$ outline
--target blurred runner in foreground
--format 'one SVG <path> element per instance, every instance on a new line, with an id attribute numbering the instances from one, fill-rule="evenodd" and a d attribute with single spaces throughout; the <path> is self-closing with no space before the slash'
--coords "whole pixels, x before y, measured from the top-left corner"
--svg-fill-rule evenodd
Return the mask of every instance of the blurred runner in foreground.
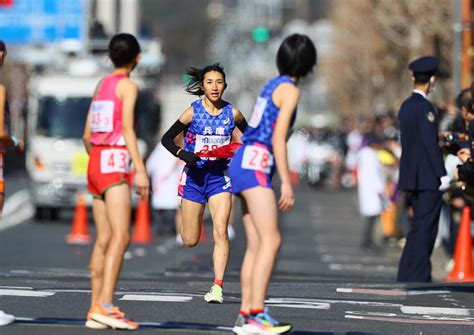
<path id="1" fill-rule="evenodd" d="M 140 47 L 135 37 L 129 34 L 117 34 L 111 40 L 109 46 L 109 56 L 115 68 L 111 74 L 105 75 L 98 85 L 87 118 L 84 134 L 84 144 L 90 156 L 88 171 L 88 190 L 93 196 L 93 214 L 97 232 L 97 237 L 90 262 L 92 296 L 91 307 L 87 316 L 86 327 L 97 329 L 112 328 L 133 330 L 139 327 L 138 323 L 128 320 L 118 307 L 113 305 L 113 298 L 124 254 L 130 242 L 131 189 L 130 160 L 133 162 L 135 190 L 144 200 L 148 200 L 149 192 L 149 181 L 143 161 L 138 150 L 136 135 L 134 129 L 134 110 L 138 93 L 138 85 L 128 78 L 139 61 Z"/>
<path id="2" fill-rule="evenodd" d="M 242 198 L 243 221 L 247 239 L 247 247 L 241 270 L 242 303 L 240 312 L 233 329 L 237 334 L 250 333 L 262 334 L 287 332 L 292 328 L 291 324 L 282 324 L 272 318 L 264 306 L 264 302 L 268 285 L 281 241 L 277 215 L 278 208 L 286 212 L 292 209 L 295 201 L 289 172 L 286 143 L 289 131 L 295 120 L 300 91 L 297 86 L 298 82 L 311 71 L 317 60 L 317 53 L 313 42 L 305 35 L 293 34 L 284 40 L 277 53 L 276 61 L 280 75 L 268 81 L 258 97 L 248 128 L 242 137 L 243 145 L 236 153 L 228 170 L 233 184 L 233 192 Z M 271 180 L 275 171 L 274 158 L 281 181 L 281 195 L 277 205 L 274 192 L 271 187 Z"/>

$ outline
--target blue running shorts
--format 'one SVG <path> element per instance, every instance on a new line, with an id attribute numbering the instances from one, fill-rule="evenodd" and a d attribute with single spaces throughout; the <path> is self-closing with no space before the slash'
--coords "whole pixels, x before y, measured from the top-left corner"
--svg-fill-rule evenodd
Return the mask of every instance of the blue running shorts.
<path id="1" fill-rule="evenodd" d="M 258 142 L 254 142 L 245 144 L 238 150 L 232 159 L 228 172 L 230 178 L 232 183 L 232 191 L 234 194 L 238 194 L 245 190 L 259 186 L 270 188 L 272 187 L 271 181 L 273 177 L 275 170 L 273 155 L 268 149 L 268 147 Z"/>
<path id="2" fill-rule="evenodd" d="M 203 203 L 207 202 L 209 198 L 217 194 L 225 192 L 230 193 L 232 192 L 232 188 L 230 179 L 227 175 L 226 170 L 218 169 L 209 169 L 185 166 L 183 170 L 178 188 L 178 196 L 191 201 L 199 203 Z"/>

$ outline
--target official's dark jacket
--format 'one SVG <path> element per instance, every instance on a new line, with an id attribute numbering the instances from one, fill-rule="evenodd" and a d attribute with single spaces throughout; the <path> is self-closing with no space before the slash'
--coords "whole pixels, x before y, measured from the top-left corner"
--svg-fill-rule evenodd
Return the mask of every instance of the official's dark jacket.
<path id="1" fill-rule="evenodd" d="M 436 111 L 433 105 L 419 93 L 413 93 L 408 99 L 403 102 L 398 115 L 402 149 L 399 184 L 400 189 L 405 191 L 426 190 L 438 190 L 440 183 L 440 177 L 446 175 L 442 154 L 438 144 L 438 125 L 435 120 Z"/>

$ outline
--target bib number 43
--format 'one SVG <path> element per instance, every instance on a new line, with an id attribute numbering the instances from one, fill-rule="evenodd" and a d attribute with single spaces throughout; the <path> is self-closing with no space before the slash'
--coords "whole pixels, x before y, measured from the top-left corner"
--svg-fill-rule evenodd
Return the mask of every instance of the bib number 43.
<path id="1" fill-rule="evenodd" d="M 129 165 L 130 159 L 128 151 L 123 149 L 108 149 L 101 152 L 101 173 L 105 174 L 110 173 L 118 172 L 125 173 L 129 173 Z"/>
<path id="2" fill-rule="evenodd" d="M 244 150 L 242 161 L 242 168 L 247 169 L 263 172 L 269 174 L 273 165 L 273 157 L 269 151 L 266 148 L 257 146 L 246 146 Z"/>

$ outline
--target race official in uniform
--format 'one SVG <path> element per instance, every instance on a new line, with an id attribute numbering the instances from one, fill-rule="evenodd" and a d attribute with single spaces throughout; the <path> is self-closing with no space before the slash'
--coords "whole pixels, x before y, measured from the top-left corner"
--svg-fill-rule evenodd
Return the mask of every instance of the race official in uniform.
<path id="1" fill-rule="evenodd" d="M 442 191 L 448 189 L 450 180 L 445 169 L 442 154 L 438 142 L 438 125 L 436 121 L 436 109 L 426 97 L 433 87 L 438 66 L 438 60 L 434 57 L 427 56 L 416 59 L 409 66 L 414 84 L 414 88 L 411 96 L 402 103 L 398 116 L 400 128 L 402 152 L 400 164 L 400 172 L 399 185 L 401 190 L 412 194 L 413 220 L 400 261 L 398 270 L 397 281 L 404 282 L 430 282 L 432 266 L 430 260 L 438 228 L 438 222 L 442 201 Z"/>

